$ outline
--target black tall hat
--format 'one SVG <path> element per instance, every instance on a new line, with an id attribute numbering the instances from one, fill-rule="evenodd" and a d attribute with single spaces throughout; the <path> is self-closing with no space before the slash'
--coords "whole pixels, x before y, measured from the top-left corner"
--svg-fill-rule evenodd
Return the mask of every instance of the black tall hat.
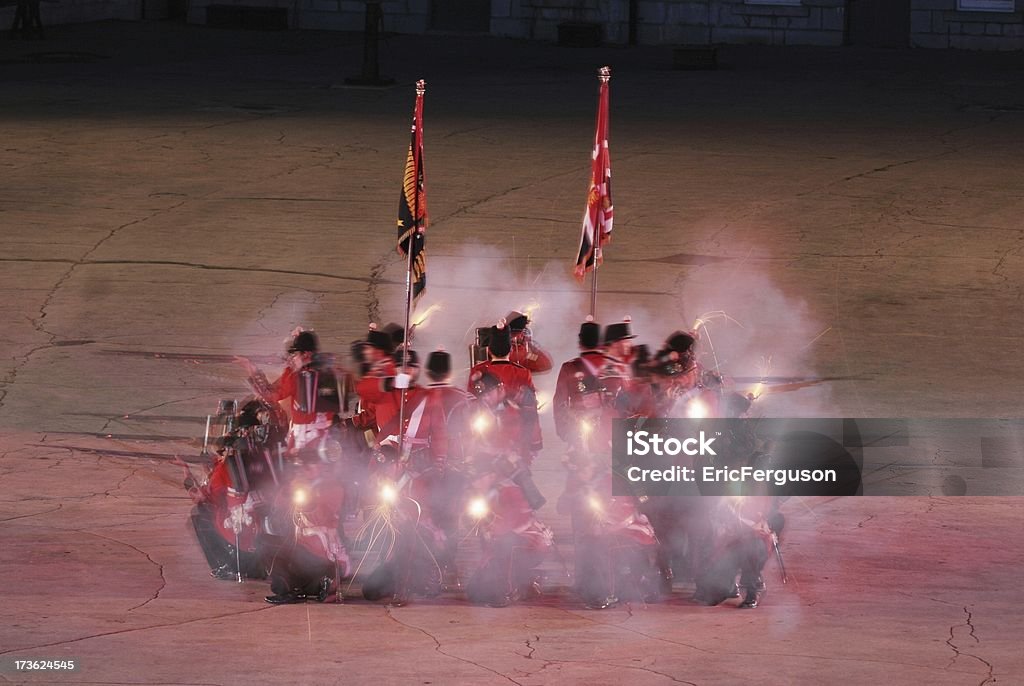
<path id="1" fill-rule="evenodd" d="M 516 311 L 512 311 L 506 315 L 505 319 L 512 334 L 515 334 L 523 331 L 529 325 L 529 317 L 525 314 Z"/>
<path id="2" fill-rule="evenodd" d="M 383 327 L 382 331 L 391 337 L 394 347 L 399 346 L 405 342 L 405 331 L 403 327 L 396 323 L 392 322 Z"/>
<path id="3" fill-rule="evenodd" d="M 471 389 L 474 395 L 478 398 L 487 392 L 501 387 L 502 383 L 501 379 L 495 375 L 488 372 L 476 371 L 471 378 Z"/>
<path id="4" fill-rule="evenodd" d="M 600 344 L 601 332 L 601 328 L 599 324 L 593 321 L 593 317 L 588 315 L 586 321 L 581 324 L 578 335 L 579 345 L 584 350 L 597 348 Z"/>
<path id="5" fill-rule="evenodd" d="M 372 347 L 383 351 L 390 354 L 395 349 L 395 344 L 391 335 L 385 331 L 379 330 L 375 324 L 371 323 L 367 336 L 366 343 Z"/>
<path id="6" fill-rule="evenodd" d="M 676 331 L 667 338 L 665 344 L 665 350 L 675 352 L 684 355 L 693 352 L 693 348 L 696 342 L 695 336 L 688 332 L 680 331 Z"/>
<path id="7" fill-rule="evenodd" d="M 490 339 L 488 348 L 492 356 L 497 357 L 504 357 L 510 354 L 511 350 L 511 337 L 510 332 L 505 320 L 500 320 L 496 326 L 491 328 Z"/>
<path id="8" fill-rule="evenodd" d="M 616 341 L 635 338 L 631 331 L 631 318 L 625 317 L 622 323 L 611 324 L 606 327 L 604 337 L 604 344 L 607 345 Z"/>
<path id="9" fill-rule="evenodd" d="M 311 331 L 303 331 L 298 332 L 287 347 L 287 353 L 306 352 L 317 352 L 318 348 L 318 340 L 316 335 Z"/>
<path id="10" fill-rule="evenodd" d="M 406 354 L 405 348 L 401 348 L 394 351 L 393 356 L 393 360 L 396 365 L 401 366 L 403 363 L 403 358 L 407 353 L 407 366 L 412 367 L 419 367 L 419 358 L 417 352 L 414 350 L 408 350 Z"/>
<path id="11" fill-rule="evenodd" d="M 451 355 L 445 351 L 441 349 L 431 352 L 427 359 L 427 368 L 428 376 L 435 380 L 439 380 L 447 377 L 451 371 Z"/>

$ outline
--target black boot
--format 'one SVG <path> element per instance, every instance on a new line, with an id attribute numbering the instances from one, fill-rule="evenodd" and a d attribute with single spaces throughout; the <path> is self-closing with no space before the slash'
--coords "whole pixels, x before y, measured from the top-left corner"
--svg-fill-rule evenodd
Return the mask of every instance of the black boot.
<path id="1" fill-rule="evenodd" d="M 294 604 L 303 602 L 306 598 L 290 593 L 285 594 L 277 594 L 265 597 L 265 601 L 271 604 L 279 605 L 282 604 Z"/>
<path id="2" fill-rule="evenodd" d="M 738 607 L 742 609 L 753 609 L 757 607 L 759 598 L 756 588 L 747 588 L 745 597 Z"/>

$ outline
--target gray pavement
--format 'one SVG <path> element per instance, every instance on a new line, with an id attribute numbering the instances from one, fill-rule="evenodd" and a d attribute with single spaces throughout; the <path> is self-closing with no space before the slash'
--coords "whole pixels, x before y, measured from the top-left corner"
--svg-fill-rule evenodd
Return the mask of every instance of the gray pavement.
<path id="1" fill-rule="evenodd" d="M 1019 498 L 933 496 L 789 501 L 785 547 L 792 580 L 783 587 L 770 563 L 768 598 L 753 612 L 693 606 L 681 584 L 670 603 L 592 613 L 568 596 L 552 565 L 547 598 L 511 609 L 480 609 L 453 598 L 391 609 L 376 605 L 268 607 L 265 584 L 213 582 L 185 523 L 189 506 L 168 457 L 195 453 L 205 417 L 220 399 L 244 395 L 241 370 L 225 361 L 233 354 L 273 356 L 296 323 L 315 327 L 327 346 L 342 351 L 373 322 L 402 318 L 403 269 L 393 246 L 395 204 L 416 78 L 428 79 L 425 115 L 430 287 L 422 305 L 443 305 L 422 330 L 420 347 L 464 350 L 470 328 L 536 301 L 536 337 L 561 360 L 569 357 L 588 294 L 570 279 L 588 168 L 599 65 L 613 66 L 611 133 L 617 224 L 601 277 L 600 320 L 631 315 L 640 340 L 653 345 L 706 312 L 725 311 L 706 329 L 723 369 L 734 376 L 791 378 L 758 402 L 765 414 L 873 417 L 1011 417 L 1020 415 L 1024 210 L 1024 56 L 944 52 L 728 48 L 718 71 L 673 72 L 668 49 L 581 50 L 460 36 L 390 37 L 381 64 L 398 85 L 378 90 L 340 87 L 360 66 L 360 37 L 334 33 L 244 33 L 158 23 L 105 23 L 48 29 L 46 42 L 0 41 L 0 166 L 0 574 L 0 677 L 13 683 L 792 683 L 1011 684 L 1024 682 L 1016 596 L 1024 555 L 1015 542 L 1024 523 Z M 542 488 L 553 502 L 561 481 L 557 439 L 545 418 L 547 447 L 537 466 Z M 10 659 L 78 659 L 75 674 L 14 674 Z M 568 525 L 548 506 L 541 514 L 564 538 Z"/>

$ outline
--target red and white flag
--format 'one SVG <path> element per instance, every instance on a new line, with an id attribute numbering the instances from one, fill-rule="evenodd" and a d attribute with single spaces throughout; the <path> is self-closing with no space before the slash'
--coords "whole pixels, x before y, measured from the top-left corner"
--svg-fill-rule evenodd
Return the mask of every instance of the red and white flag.
<path id="1" fill-rule="evenodd" d="M 602 67 L 598 72 L 600 83 L 599 98 L 594 145 L 592 155 L 592 171 L 585 212 L 583 218 L 581 239 L 574 272 L 575 276 L 582 280 L 586 273 L 602 262 L 601 247 L 609 241 L 613 225 L 613 208 L 611 192 L 611 173 L 608 140 L 609 116 L 609 93 L 610 67 Z"/>

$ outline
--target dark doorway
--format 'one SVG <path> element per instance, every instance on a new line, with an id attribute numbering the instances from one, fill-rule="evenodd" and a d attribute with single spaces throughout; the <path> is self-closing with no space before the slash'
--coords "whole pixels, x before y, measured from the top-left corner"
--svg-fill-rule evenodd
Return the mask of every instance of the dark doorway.
<path id="1" fill-rule="evenodd" d="M 473 32 L 482 33 L 490 33 L 491 0 L 435 0 L 431 3 L 430 28 L 434 30 Z"/>
<path id="2" fill-rule="evenodd" d="M 909 43 L 910 15 L 910 0 L 848 0 L 847 9 L 847 24 L 846 41 L 847 45 L 878 47 L 906 47 Z"/>

